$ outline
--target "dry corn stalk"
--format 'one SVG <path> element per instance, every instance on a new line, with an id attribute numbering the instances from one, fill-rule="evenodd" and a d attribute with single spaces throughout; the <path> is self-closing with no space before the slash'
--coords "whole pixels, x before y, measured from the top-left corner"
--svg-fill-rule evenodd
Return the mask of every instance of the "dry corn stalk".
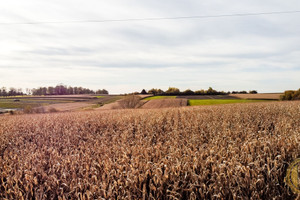
<path id="1" fill-rule="evenodd" d="M 296 197 L 283 182 L 288 164 L 299 156 L 300 116 L 300 102 L 276 102 L 267 103 L 214 106 L 152 110 L 130 110 L 108 111 L 5 116 L 0 116 L 0 199 L 107 199 L 112 198 L 125 199 L 284 199 Z"/>

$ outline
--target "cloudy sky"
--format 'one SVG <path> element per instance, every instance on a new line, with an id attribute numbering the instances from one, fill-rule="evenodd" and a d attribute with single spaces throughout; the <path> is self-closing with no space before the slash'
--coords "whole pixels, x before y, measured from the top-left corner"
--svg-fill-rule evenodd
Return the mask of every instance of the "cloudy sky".
<path id="1" fill-rule="evenodd" d="M 79 21 L 100 20 L 113 20 L 174 17 L 197 16 L 209 16 L 233 14 L 290 11 L 300 11 L 300 0 L 229 0 L 225 1 L 221 0 L 111 0 L 107 1 L 101 0 L 10 0 L 0 2 L 0 86 L 30 88 L 42 86 L 54 86 L 60 83 L 67 85 L 88 87 L 92 89 L 105 88 L 111 93 L 122 93 L 139 91 L 143 89 L 160 88 L 165 90 L 170 86 L 179 88 L 183 90 L 189 88 L 193 90 L 206 89 L 210 86 L 218 90 L 246 90 L 255 89 L 261 92 L 279 92 L 289 89 L 298 89 L 300 85 L 300 13 L 249 16 L 239 17 L 225 17 L 167 20 L 146 20 L 92 23 Z M 25 24 L 28 22 L 61 22 L 51 23 Z M 77 23 L 61 23 L 73 21 Z"/>

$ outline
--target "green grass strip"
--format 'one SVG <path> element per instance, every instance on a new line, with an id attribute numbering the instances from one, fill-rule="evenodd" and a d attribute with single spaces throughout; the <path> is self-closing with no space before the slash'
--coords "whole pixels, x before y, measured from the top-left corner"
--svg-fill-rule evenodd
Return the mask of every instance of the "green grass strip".
<path id="1" fill-rule="evenodd" d="M 172 99 L 177 97 L 175 96 L 150 96 L 152 97 L 148 97 L 143 100 L 147 100 L 162 99 Z"/>

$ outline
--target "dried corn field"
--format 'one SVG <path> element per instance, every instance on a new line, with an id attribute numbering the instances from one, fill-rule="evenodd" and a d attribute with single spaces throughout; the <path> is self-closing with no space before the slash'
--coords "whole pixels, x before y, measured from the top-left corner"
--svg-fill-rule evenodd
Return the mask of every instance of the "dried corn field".
<path id="1" fill-rule="evenodd" d="M 145 109 L 63 113 L 5 116 L 0 117 L 0 199 L 273 199 L 291 199 L 295 197 L 284 183 L 284 178 L 288 164 L 300 155 L 300 102 L 271 102 L 267 103 L 239 104 L 216 106 L 173 108 L 151 110 Z"/>

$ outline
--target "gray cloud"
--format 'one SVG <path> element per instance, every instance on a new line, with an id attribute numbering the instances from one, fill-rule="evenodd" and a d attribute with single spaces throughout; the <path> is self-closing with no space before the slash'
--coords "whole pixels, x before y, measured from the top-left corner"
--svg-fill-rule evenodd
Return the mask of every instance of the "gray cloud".
<path id="1" fill-rule="evenodd" d="M 127 92 L 144 88 L 160 87 L 165 89 L 169 86 L 175 86 L 183 89 L 188 88 L 194 89 L 212 86 L 222 90 L 243 90 L 256 89 L 262 92 L 280 91 L 299 87 L 300 63 L 299 14 L 284 14 L 280 15 L 266 15 L 242 17 L 231 17 L 200 19 L 124 22 L 98 23 L 44 24 L 36 25 L 13 25 L 0 27 L 0 68 L 1 84 L 10 87 L 36 87 L 40 85 L 51 85 L 63 82 L 72 85 L 80 85 L 93 88 L 104 87 L 115 93 L 122 92 Z M 0 6 L 0 22 L 46 21 L 63 21 L 165 17 L 263 12 L 290 10 L 300 10 L 300 1 L 292 0 L 287 1 L 275 0 L 261 1 L 257 0 L 245 2 L 236 0 L 222 1 L 168 0 L 164 1 L 158 0 L 149 1 L 133 0 L 124 1 L 116 0 L 101 2 L 94 0 L 85 1 L 81 0 L 50 1 L 46 2 L 34 0 L 23 2 L 12 0 Z"/>

